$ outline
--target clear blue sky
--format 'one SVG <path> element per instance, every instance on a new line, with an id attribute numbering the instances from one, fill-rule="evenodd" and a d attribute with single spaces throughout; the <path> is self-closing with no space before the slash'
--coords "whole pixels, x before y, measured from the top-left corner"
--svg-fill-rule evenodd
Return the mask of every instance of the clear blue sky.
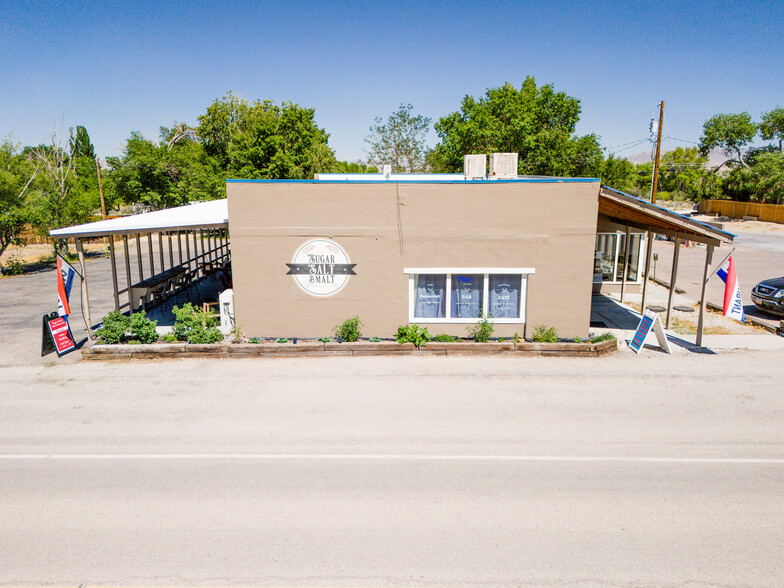
<path id="1" fill-rule="evenodd" d="M 603 145 L 627 156 L 650 148 L 644 144 L 621 151 L 630 142 L 645 138 L 658 101 L 665 100 L 665 134 L 688 141 L 698 141 L 704 120 L 715 113 L 749 111 L 756 121 L 762 112 L 784 105 L 784 2 L 457 2 L 439 3 L 422 0 L 415 2 L 224 2 L 2 2 L 0 15 L 0 138 L 12 133 L 14 141 L 27 145 L 46 141 L 52 125 L 62 118 L 65 126 L 85 125 L 100 156 L 119 155 L 130 132 L 137 130 L 150 137 L 175 120 L 194 124 L 210 103 L 230 90 L 247 99 L 289 100 L 315 109 L 317 122 L 330 134 L 330 143 L 340 160 L 365 158 L 365 140 L 375 116 L 389 116 L 402 102 L 434 120 L 456 110 L 465 94 L 477 96 L 508 81 L 519 87 L 527 74 L 581 100 L 582 114 L 577 133 L 597 133 Z M 687 144 L 668 140 L 667 149 Z"/>

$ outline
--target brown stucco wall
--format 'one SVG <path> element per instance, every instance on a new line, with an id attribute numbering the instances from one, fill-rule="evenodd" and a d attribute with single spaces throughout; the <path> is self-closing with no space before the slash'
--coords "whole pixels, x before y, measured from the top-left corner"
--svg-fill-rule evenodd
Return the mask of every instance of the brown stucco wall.
<path id="1" fill-rule="evenodd" d="M 337 183 L 231 182 L 227 184 L 236 320 L 249 336 L 318 337 L 331 335 L 333 327 L 352 315 L 361 316 L 366 336 L 390 337 L 409 317 L 408 276 L 402 272 L 405 267 L 534 267 L 536 273 L 528 278 L 528 336 L 539 323 L 555 326 L 562 337 L 586 336 L 589 328 L 593 264 L 599 182 L 492 182 L 448 184 L 365 184 Z M 335 240 L 348 253 L 357 273 L 339 293 L 329 298 L 316 298 L 299 289 L 286 267 L 304 241 L 320 237 Z M 430 333 L 466 334 L 466 324 L 429 326 Z M 523 324 L 496 325 L 496 335 L 523 334 Z"/>

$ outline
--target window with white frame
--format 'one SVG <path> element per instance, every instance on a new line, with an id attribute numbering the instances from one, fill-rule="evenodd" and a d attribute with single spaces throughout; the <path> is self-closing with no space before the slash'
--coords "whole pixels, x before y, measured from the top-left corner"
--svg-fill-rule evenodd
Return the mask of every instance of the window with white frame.
<path id="1" fill-rule="evenodd" d="M 525 304 L 528 275 L 535 273 L 533 268 L 407 268 L 403 271 L 409 276 L 409 321 L 421 323 L 476 323 L 480 316 L 489 316 L 497 323 L 525 323 Z"/>

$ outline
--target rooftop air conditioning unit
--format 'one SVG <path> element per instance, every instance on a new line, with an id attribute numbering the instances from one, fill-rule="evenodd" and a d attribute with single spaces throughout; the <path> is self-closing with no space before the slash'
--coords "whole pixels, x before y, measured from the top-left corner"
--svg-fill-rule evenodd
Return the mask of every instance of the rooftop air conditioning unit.
<path id="1" fill-rule="evenodd" d="M 464 173 L 465 179 L 484 179 L 486 176 L 486 155 L 482 154 L 464 155 Z"/>
<path id="2" fill-rule="evenodd" d="M 392 166 L 389 164 L 384 164 L 382 170 L 382 172 L 385 177 L 385 178 L 389 179 L 392 173 Z"/>
<path id="3" fill-rule="evenodd" d="M 517 177 L 518 173 L 518 153 L 491 153 L 489 157 L 490 179 L 513 179 Z"/>

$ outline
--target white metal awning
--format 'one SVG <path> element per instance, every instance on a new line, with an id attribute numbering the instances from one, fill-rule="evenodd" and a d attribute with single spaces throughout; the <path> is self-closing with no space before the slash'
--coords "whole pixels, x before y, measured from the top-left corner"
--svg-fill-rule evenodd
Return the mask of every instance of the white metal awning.
<path id="1" fill-rule="evenodd" d="M 158 232 L 195 230 L 204 229 L 228 228 L 228 221 L 227 200 L 225 199 L 190 204 L 178 207 L 119 218 L 51 230 L 49 235 L 60 238 L 87 238 L 114 235 L 140 234 Z"/>

